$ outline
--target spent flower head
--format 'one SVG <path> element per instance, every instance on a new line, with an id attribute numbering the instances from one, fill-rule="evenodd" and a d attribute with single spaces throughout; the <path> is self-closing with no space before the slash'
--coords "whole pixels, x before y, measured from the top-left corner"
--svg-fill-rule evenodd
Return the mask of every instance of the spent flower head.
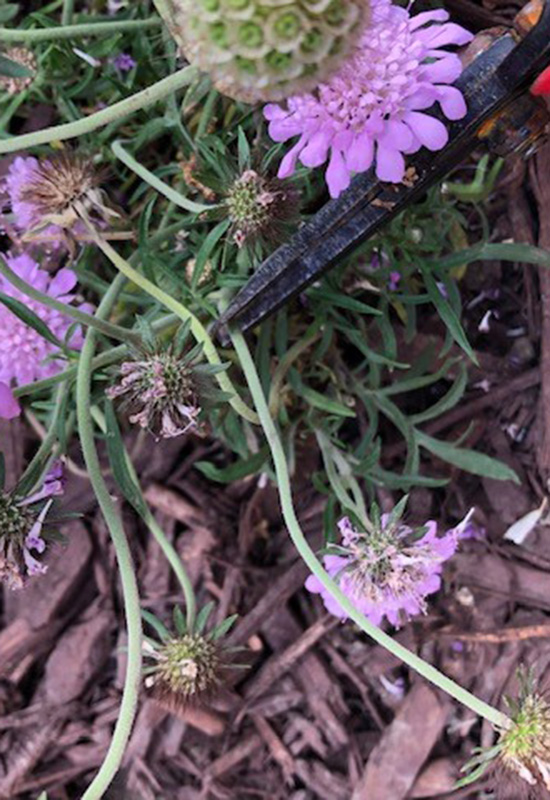
<path id="1" fill-rule="evenodd" d="M 414 529 L 403 523 L 401 517 L 406 501 L 406 497 L 390 515 L 379 515 L 374 506 L 372 512 L 373 522 L 368 522 L 368 530 L 360 530 L 346 516 L 337 523 L 342 541 L 337 545 L 329 545 L 323 559 L 326 570 L 357 609 L 376 625 L 380 625 L 384 617 L 394 626 L 398 626 L 412 617 L 427 610 L 426 597 L 440 589 L 443 563 L 453 555 L 457 549 L 462 524 L 441 536 L 437 536 L 437 523 L 429 520 L 421 529 Z M 314 575 L 306 580 L 306 588 L 311 592 L 320 594 L 328 611 L 341 619 L 347 619 L 346 612 Z"/>
<path id="2" fill-rule="evenodd" d="M 189 61 L 208 73 L 219 90 L 233 98 L 247 102 L 278 100 L 295 92 L 312 88 L 330 75 L 353 45 L 369 15 L 369 0 L 261 0 L 168 0 L 173 10 L 167 21 L 173 34 Z"/>
<path id="3" fill-rule="evenodd" d="M 488 748 L 478 748 L 474 756 L 462 769 L 468 774 L 457 784 L 457 788 L 467 786 L 482 777 L 487 776 L 490 788 L 495 790 L 498 800 L 543 800 L 549 796 L 550 788 L 550 703 L 547 696 L 539 691 L 533 670 L 520 667 L 518 674 L 519 691 L 517 699 L 505 698 L 509 716 L 509 723 L 498 728 L 499 738 L 495 746 Z"/>
<path id="4" fill-rule="evenodd" d="M 223 646 L 222 640 L 237 619 L 236 615 L 227 618 L 209 631 L 205 631 L 214 603 L 209 603 L 199 613 L 190 629 L 179 607 L 175 607 L 173 612 L 174 634 L 170 631 L 152 614 L 144 612 L 144 617 L 158 634 L 159 640 L 146 637 L 144 645 L 145 670 L 145 687 L 151 692 L 151 696 L 165 707 L 177 712 L 190 704 L 202 701 L 212 695 L 222 684 L 231 661 L 230 650 Z"/>
<path id="5" fill-rule="evenodd" d="M 110 399 L 123 398 L 123 406 L 129 413 L 129 421 L 149 431 L 157 438 L 173 438 L 186 433 L 201 433 L 201 413 L 204 408 L 226 398 L 226 394 L 215 389 L 211 381 L 211 375 L 225 369 L 225 366 L 199 363 L 203 346 L 188 347 L 189 325 L 183 325 L 173 340 L 167 345 L 157 340 L 151 328 L 144 320 L 140 318 L 139 323 L 142 339 L 141 349 L 133 351 L 133 357 L 120 365 L 118 372 L 119 381 L 107 390 L 107 395 Z"/>
<path id="6" fill-rule="evenodd" d="M 6 75 L 0 75 L 0 89 L 5 91 L 11 95 L 17 95 L 32 84 L 35 78 L 38 66 L 36 58 L 33 52 L 24 47 L 17 46 L 8 49 L 0 54 L 11 61 L 29 70 L 33 74 L 21 77 L 13 77 Z"/>
<path id="7" fill-rule="evenodd" d="M 64 152 L 39 161 L 33 157 L 16 157 L 10 166 L 5 181 L 5 187 L 11 209 L 14 227 L 28 239 L 40 239 L 53 248 L 67 246 L 67 232 L 75 236 L 84 232 L 83 217 L 90 218 L 102 225 L 109 219 L 119 218 L 119 214 L 107 206 L 99 185 L 101 177 L 96 170 L 91 159 L 71 152 Z"/>
<path id="8" fill-rule="evenodd" d="M 287 177 L 294 172 L 298 158 L 306 167 L 317 167 L 329 160 L 326 177 L 331 196 L 336 197 L 349 185 L 352 174 L 366 171 L 374 162 L 377 176 L 383 181 L 402 182 L 406 171 L 405 154 L 415 153 L 422 146 L 435 151 L 445 146 L 449 136 L 444 124 L 424 111 L 439 103 L 444 114 L 450 120 L 460 119 L 466 112 L 465 102 L 459 90 L 451 85 L 461 73 L 462 66 L 458 55 L 444 50 L 445 46 L 466 44 L 472 37 L 466 30 L 448 21 L 448 13 L 442 10 L 428 11 L 411 16 L 408 10 L 394 5 L 388 0 L 372 0 L 370 20 L 356 47 L 337 73 L 313 92 L 290 97 L 284 106 L 269 105 L 264 108 L 271 138 L 279 143 L 299 137 L 280 164 L 279 177 Z"/>
<path id="9" fill-rule="evenodd" d="M 63 368 L 63 362 L 58 346 L 45 338 L 2 303 L 0 309 L 0 381 L 9 386 L 13 383 L 18 385 L 53 376 Z M 69 305 L 77 298 L 72 291 L 77 283 L 77 276 L 72 270 L 63 268 L 53 277 L 39 266 L 27 253 L 16 256 L 2 256 L 11 270 L 33 287 L 63 303 Z M 0 275 L 0 291 L 24 305 L 45 323 L 52 334 L 61 342 L 68 338 L 67 344 L 73 348 L 80 349 L 83 341 L 80 327 L 73 327 L 71 320 L 60 312 L 32 299 L 17 289 L 4 277 Z M 79 304 L 80 309 L 90 311 L 91 307 L 87 304 Z"/>
<path id="10" fill-rule="evenodd" d="M 43 537 L 43 530 L 46 523 L 46 518 L 53 502 L 53 497 L 63 493 L 64 486 L 62 466 L 55 462 L 45 477 L 41 489 L 27 496 L 20 496 L 16 489 L 10 493 L 0 490 L 0 582 L 6 583 L 9 588 L 16 589 L 22 588 L 27 576 L 34 576 L 44 574 L 48 568 L 36 558 L 33 552 L 39 555 L 43 554 L 46 548 L 46 542 Z"/>

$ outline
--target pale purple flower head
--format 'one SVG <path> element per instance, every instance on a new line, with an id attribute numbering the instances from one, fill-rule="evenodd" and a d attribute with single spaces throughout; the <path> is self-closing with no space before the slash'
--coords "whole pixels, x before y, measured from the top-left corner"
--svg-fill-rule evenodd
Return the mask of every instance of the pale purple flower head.
<path id="1" fill-rule="evenodd" d="M 22 498 L 15 493 L 0 493 L 0 580 L 13 589 L 21 588 L 24 584 L 25 576 L 34 576 L 45 574 L 47 567 L 33 553 L 40 555 L 46 550 L 46 542 L 43 537 L 43 530 L 47 515 L 53 503 L 53 497 L 62 494 L 64 486 L 62 468 L 59 462 L 54 463 L 44 479 L 43 485 L 31 495 Z"/>
<path id="2" fill-rule="evenodd" d="M 379 527 L 368 533 L 357 530 L 346 516 L 337 524 L 343 541 L 335 549 L 338 554 L 324 555 L 324 567 L 357 609 L 376 625 L 380 625 L 384 617 L 393 625 L 398 626 L 417 614 L 427 612 L 426 597 L 440 589 L 443 565 L 456 551 L 460 536 L 460 527 L 450 530 L 441 537 L 437 536 L 437 523 L 428 520 L 421 536 L 417 538 L 413 529 L 398 520 L 392 521 L 389 515 L 384 515 Z M 320 594 L 328 611 L 341 619 L 347 619 L 346 612 L 314 575 L 306 580 L 306 587 L 310 592 Z"/>
<path id="3" fill-rule="evenodd" d="M 27 325 L 4 305 L 0 303 L 0 383 L 20 385 L 55 375 L 63 368 L 63 361 L 55 357 L 60 351 L 54 344 L 44 339 L 34 329 Z M 10 268 L 22 279 L 33 287 L 66 304 L 70 304 L 76 296 L 71 293 L 77 282 L 76 274 L 71 269 L 61 269 L 53 277 L 39 266 L 28 254 L 24 253 L 18 256 L 3 256 Z M 72 321 L 59 312 L 29 298 L 17 289 L 2 276 L 0 276 L 0 291 L 5 294 L 18 300 L 42 319 L 50 330 L 60 341 L 64 341 Z M 68 344 L 73 348 L 79 349 L 82 344 L 82 331 L 77 327 L 70 337 Z M 0 404 L 2 408 L 9 410 L 9 396 L 0 394 Z M 90 310 L 89 305 L 79 305 L 82 310 Z"/>
<path id="4" fill-rule="evenodd" d="M 12 391 L 6 383 L 0 381 L 0 419 L 13 419 L 19 416 L 21 412 L 20 404 L 14 396 Z"/>
<path id="5" fill-rule="evenodd" d="M 131 55 L 125 52 L 119 54 L 113 58 L 112 62 L 116 69 L 121 72 L 129 72 L 137 66 L 137 63 Z"/>
<path id="6" fill-rule="evenodd" d="M 349 186 L 352 174 L 366 171 L 374 163 L 377 175 L 382 181 L 401 182 L 406 170 L 405 155 L 416 152 L 422 145 L 435 152 L 444 147 L 448 139 L 447 129 L 442 122 L 423 112 L 438 103 L 448 120 L 461 119 L 467 111 L 464 99 L 459 90 L 451 85 L 461 73 L 462 66 L 458 55 L 442 48 L 468 43 L 473 36 L 465 29 L 448 21 L 449 15 L 443 10 L 426 11 L 411 17 L 408 10 L 392 5 L 390 0 L 372 0 L 371 19 L 356 48 L 344 65 L 327 83 L 321 84 L 315 92 L 292 97 L 286 101 L 286 106 L 272 104 L 265 106 L 264 113 L 269 122 L 269 134 L 274 141 L 281 142 L 300 137 L 280 164 L 279 177 L 287 177 L 294 172 L 298 158 L 306 167 L 317 167 L 328 161 L 326 177 L 331 196 L 336 197 Z"/>

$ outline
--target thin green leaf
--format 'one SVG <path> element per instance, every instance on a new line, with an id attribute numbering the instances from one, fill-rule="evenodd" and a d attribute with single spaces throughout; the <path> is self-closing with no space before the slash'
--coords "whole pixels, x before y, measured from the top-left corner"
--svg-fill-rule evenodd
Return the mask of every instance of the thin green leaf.
<path id="1" fill-rule="evenodd" d="M 0 75 L 12 78 L 32 78 L 35 73 L 28 67 L 16 61 L 10 59 L 4 55 L 0 54 Z"/>
<path id="2" fill-rule="evenodd" d="M 0 301 L 26 325 L 34 329 L 43 338 L 62 350 L 64 347 L 63 343 L 57 338 L 40 317 L 35 314 L 32 310 L 17 299 L 0 292 Z"/>
<path id="3" fill-rule="evenodd" d="M 184 636 L 187 632 L 187 626 L 185 617 L 182 612 L 180 606 L 174 606 L 173 613 L 173 617 L 175 629 L 179 636 Z"/>
<path id="4" fill-rule="evenodd" d="M 243 459 L 236 462 L 225 468 L 218 468 L 209 462 L 203 461 L 196 462 L 194 466 L 204 475 L 210 480 L 220 483 L 228 484 L 258 472 L 262 468 L 268 457 L 268 449 L 265 445 L 259 452 L 251 456 L 247 459 Z"/>
<path id="5" fill-rule="evenodd" d="M 202 275 L 208 259 L 222 237 L 226 232 L 230 225 L 230 220 L 226 219 L 216 225 L 209 233 L 204 240 L 198 252 L 194 266 L 191 284 L 193 291 L 195 291 Z"/>
<path id="6" fill-rule="evenodd" d="M 107 429 L 105 438 L 109 460 L 113 471 L 113 476 L 125 498 L 141 516 L 147 514 L 147 506 L 140 489 L 132 477 L 127 462 L 127 457 L 112 402 L 105 401 L 105 418 Z"/>
<path id="7" fill-rule="evenodd" d="M 208 638 L 214 641 L 219 639 L 223 637 L 231 628 L 240 615 L 236 614 L 225 619 L 210 632 Z"/>
<path id="8" fill-rule="evenodd" d="M 144 620 L 153 628 L 160 638 L 162 642 L 166 643 L 173 639 L 172 635 L 165 625 L 152 613 L 142 609 L 141 614 Z"/>
<path id="9" fill-rule="evenodd" d="M 213 601 L 211 601 L 203 607 L 197 615 L 193 632 L 197 634 L 202 634 L 206 626 L 209 617 L 215 605 Z"/>
<path id="10" fill-rule="evenodd" d="M 418 444 L 442 460 L 467 472 L 489 478 L 505 481 L 510 480 L 519 485 L 520 481 L 515 471 L 502 462 L 484 454 L 469 449 L 456 447 L 450 443 L 435 439 L 420 431 L 416 431 Z"/>
<path id="11" fill-rule="evenodd" d="M 432 302 L 446 326 L 447 330 L 454 340 L 464 351 L 475 364 L 479 364 L 477 358 L 467 338 L 459 318 L 450 303 L 443 295 L 429 269 L 420 267 L 428 293 Z"/>
<path id="12" fill-rule="evenodd" d="M 462 363 L 459 368 L 459 373 L 453 384 L 447 393 L 429 408 L 424 411 L 411 416 L 410 419 L 413 425 L 417 425 L 440 416 L 456 406 L 464 394 L 468 381 L 468 375 L 465 367 Z"/>

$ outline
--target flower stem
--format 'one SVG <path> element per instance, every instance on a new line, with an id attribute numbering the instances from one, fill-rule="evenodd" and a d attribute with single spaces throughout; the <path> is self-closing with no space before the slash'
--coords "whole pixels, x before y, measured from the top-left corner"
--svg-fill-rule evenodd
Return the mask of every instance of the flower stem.
<path id="1" fill-rule="evenodd" d="M 217 207 L 216 204 L 208 205 L 193 202 L 172 187 L 160 180 L 156 175 L 146 168 L 125 150 L 120 141 L 116 141 L 112 144 L 111 148 L 116 157 L 120 160 L 130 169 L 151 186 L 177 206 L 187 211 L 199 214 Z"/>
<path id="2" fill-rule="evenodd" d="M 184 306 L 146 278 L 117 253 L 115 249 L 97 232 L 93 226 L 87 223 L 88 229 L 92 234 L 97 245 L 118 270 L 130 280 L 173 312 L 184 322 L 190 321 L 190 329 L 195 339 L 203 345 L 203 352 L 209 363 L 217 365 L 222 363 L 215 346 L 209 334 L 198 318 Z M 225 372 L 220 372 L 215 376 L 222 390 L 226 391 L 232 395 L 229 402 L 236 412 L 249 421 L 255 424 L 260 422 L 255 412 L 242 401 L 231 381 Z"/>
<path id="3" fill-rule="evenodd" d="M 10 43 L 19 42 L 31 44 L 48 41 L 108 35 L 115 33 L 133 33 L 139 30 L 156 29 L 162 25 L 162 21 L 157 16 L 142 20 L 124 20 L 108 22 L 95 22 L 75 24 L 69 24 L 63 16 L 63 26 L 35 29 L 0 28 L 0 42 Z M 64 11 L 72 4 L 73 0 L 66 0 L 66 5 Z"/>
<path id="4" fill-rule="evenodd" d="M 128 660 L 124 688 L 119 715 L 108 751 L 98 773 L 84 794 L 81 800 L 100 800 L 113 779 L 121 763 L 130 734 L 137 708 L 142 662 L 141 645 L 142 635 L 140 605 L 136 579 L 129 547 L 119 515 L 103 477 L 95 444 L 92 418 L 90 413 L 92 364 L 96 333 L 91 327 L 87 333 L 80 357 L 77 376 L 77 418 L 82 451 L 91 482 L 113 542 L 120 572 L 128 636 Z M 96 314 L 101 315 L 108 313 L 123 283 L 122 279 L 117 278 L 104 297 Z"/>
<path id="5" fill-rule="evenodd" d="M 379 644 L 401 660 L 429 681 L 477 714 L 485 718 L 495 725 L 508 726 L 508 716 L 482 701 L 447 677 L 396 641 L 372 623 L 359 612 L 323 568 L 304 536 L 294 510 L 289 476 L 285 456 L 276 427 L 271 417 L 256 369 L 242 333 L 232 331 L 231 337 L 236 352 L 239 358 L 271 452 L 275 468 L 283 516 L 291 537 L 300 555 L 311 571 L 360 628 Z"/>
<path id="6" fill-rule="evenodd" d="M 61 22 L 64 27 L 72 24 L 74 13 L 75 0 L 63 0 L 62 17 Z"/>
<path id="7" fill-rule="evenodd" d="M 147 527 L 161 548 L 180 584 L 185 598 L 188 630 L 193 630 L 196 616 L 196 601 L 194 589 L 183 563 L 175 548 L 169 540 L 151 511 L 145 499 L 133 464 L 126 450 L 123 445 L 123 453 L 128 471 L 143 501 L 142 509 L 135 507 L 136 511 L 140 514 Z M 97 406 L 93 406 L 91 412 L 96 422 L 103 432 L 107 432 L 105 416 Z"/>
<path id="8" fill-rule="evenodd" d="M 82 119 L 0 141 L 0 155 L 10 153 L 40 145 L 73 138 L 81 136 L 130 115 L 155 103 L 193 82 L 198 73 L 195 67 L 187 66 L 182 69 L 139 92 L 106 108 L 96 112 Z"/>

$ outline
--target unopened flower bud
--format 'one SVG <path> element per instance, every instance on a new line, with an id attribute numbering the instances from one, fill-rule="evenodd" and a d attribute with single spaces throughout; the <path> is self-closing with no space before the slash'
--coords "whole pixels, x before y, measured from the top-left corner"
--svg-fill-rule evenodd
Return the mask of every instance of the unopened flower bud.
<path id="1" fill-rule="evenodd" d="M 299 195 L 295 188 L 288 182 L 273 178 L 267 178 L 252 169 L 248 169 L 234 181 L 227 193 L 225 204 L 228 216 L 232 224 L 232 234 L 234 242 L 240 247 L 261 240 L 271 243 L 277 243 L 283 236 L 286 227 L 298 217 Z"/>

